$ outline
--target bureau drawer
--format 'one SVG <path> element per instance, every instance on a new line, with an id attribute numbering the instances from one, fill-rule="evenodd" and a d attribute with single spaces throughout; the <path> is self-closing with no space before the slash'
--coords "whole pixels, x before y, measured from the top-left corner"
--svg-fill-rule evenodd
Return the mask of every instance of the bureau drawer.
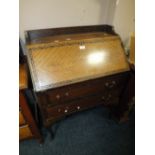
<path id="1" fill-rule="evenodd" d="M 33 137 L 33 135 L 28 125 L 23 125 L 25 126 L 21 126 L 19 129 L 19 136 L 20 140 L 23 140 L 24 139 Z"/>
<path id="2" fill-rule="evenodd" d="M 97 94 L 104 91 L 108 91 L 107 92 L 112 90 L 115 89 L 119 92 L 121 92 L 122 88 L 123 88 L 125 83 L 127 79 L 127 75 L 129 74 L 119 74 L 117 75 L 111 76 L 103 78 L 95 79 L 96 80 L 91 80 L 84 82 L 58 88 L 44 92 L 42 95 L 43 98 L 42 103 L 49 104 L 53 104 L 51 105 L 62 103 L 68 101 L 69 101 L 86 96 L 92 95 L 93 94 Z"/>
<path id="3" fill-rule="evenodd" d="M 72 102 L 60 105 L 52 106 L 45 109 L 46 113 L 47 118 L 52 117 L 59 117 L 61 116 L 70 114 L 77 111 L 83 110 L 88 108 L 93 107 L 97 105 L 102 104 L 106 106 L 110 106 L 115 104 L 117 105 L 119 98 L 113 94 L 109 93 L 108 94 L 104 94 L 103 96 L 103 94 L 95 95 L 87 97 L 82 98 L 78 100 L 72 101 Z"/>
<path id="4" fill-rule="evenodd" d="M 26 122 L 23 115 L 21 111 L 19 111 L 19 124 L 20 126 L 25 124 Z"/>

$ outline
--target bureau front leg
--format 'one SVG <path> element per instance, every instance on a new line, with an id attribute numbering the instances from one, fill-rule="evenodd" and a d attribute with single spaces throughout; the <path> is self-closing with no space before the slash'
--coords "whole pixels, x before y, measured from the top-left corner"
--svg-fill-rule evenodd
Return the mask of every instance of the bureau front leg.
<path id="1" fill-rule="evenodd" d="M 132 109 L 132 108 L 134 105 L 134 101 L 132 101 L 132 100 L 135 95 L 135 74 L 134 72 L 130 72 L 129 80 L 128 81 L 123 91 L 122 90 L 122 94 L 120 98 L 120 102 L 119 105 L 116 110 L 116 115 L 119 120 L 120 123 L 127 121 L 129 118 L 129 114 Z"/>

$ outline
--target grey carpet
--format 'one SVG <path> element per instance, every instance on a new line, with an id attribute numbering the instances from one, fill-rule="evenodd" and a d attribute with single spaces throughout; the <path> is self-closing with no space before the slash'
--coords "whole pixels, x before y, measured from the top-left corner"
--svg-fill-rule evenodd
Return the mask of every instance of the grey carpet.
<path id="1" fill-rule="evenodd" d="M 59 122 L 55 123 L 52 127 L 53 130 L 55 130 L 55 138 L 51 141 L 50 135 L 45 129 L 41 130 L 44 136 L 44 142 L 41 147 L 38 142 L 39 141 L 33 140 L 27 140 L 20 143 L 19 147 L 20 155 L 134 155 L 135 136 L 134 131 L 135 127 L 134 116 L 134 111 L 131 113 L 129 121 L 123 124 L 119 124 L 112 119 L 109 118 L 109 110 L 100 106 L 99 107 L 85 111 L 74 114 Z"/>

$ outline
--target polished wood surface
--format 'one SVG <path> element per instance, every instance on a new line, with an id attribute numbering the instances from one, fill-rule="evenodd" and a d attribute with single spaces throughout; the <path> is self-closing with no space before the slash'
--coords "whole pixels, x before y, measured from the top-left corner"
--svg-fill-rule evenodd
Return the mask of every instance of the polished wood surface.
<path id="1" fill-rule="evenodd" d="M 19 69 L 19 108 L 20 106 L 19 115 L 19 139 L 22 140 L 29 138 L 37 138 L 39 141 L 40 143 L 42 140 L 42 138 L 40 134 L 39 130 L 31 112 L 30 108 L 29 108 L 27 100 L 25 94 L 25 89 L 29 88 L 28 87 L 28 82 L 27 69 L 25 64 L 20 64 Z"/>
<path id="2" fill-rule="evenodd" d="M 47 105 L 45 104 L 52 105 L 60 104 L 66 102 L 67 102 L 80 98 L 84 96 L 89 96 L 103 92 L 107 92 L 112 90 L 116 90 L 118 94 L 120 93 L 123 88 L 125 83 L 128 76 L 128 74 L 121 74 L 117 75 L 110 76 L 93 80 L 90 80 L 83 82 L 57 88 L 51 90 L 47 90 L 43 95 L 46 100 L 44 100 L 43 99 L 42 104 Z M 40 94 L 41 96 L 41 93 Z"/>
<path id="3" fill-rule="evenodd" d="M 31 74 L 34 88 L 36 92 L 58 87 L 87 80 L 93 79 L 113 74 L 118 73 L 124 72 L 129 70 L 129 66 L 126 59 L 123 48 L 122 48 L 120 39 L 117 35 L 106 34 L 103 32 L 95 32 L 97 33 L 78 34 L 62 35 L 55 39 L 56 36 L 48 38 L 45 42 L 35 43 L 30 44 L 27 46 L 28 50 L 28 57 L 30 69 Z"/>
<path id="4" fill-rule="evenodd" d="M 84 39 L 97 38 L 95 37 L 100 38 L 102 38 L 104 36 L 114 36 L 116 35 L 109 34 L 105 32 L 92 32 L 90 33 L 85 33 L 71 34 L 67 34 L 63 35 L 65 34 L 60 35 L 50 36 L 37 39 L 36 40 L 31 42 L 32 43 L 27 44 L 27 47 L 30 49 L 37 48 L 41 47 L 40 48 L 52 46 L 52 45 L 56 47 L 61 45 L 66 46 L 64 45 L 68 43 L 69 42 L 71 42 L 70 46 L 71 45 L 75 43 L 79 43 L 75 41 L 80 41 L 82 38 L 82 40 Z M 50 43 L 51 44 L 46 44 L 46 43 Z"/>
<path id="5" fill-rule="evenodd" d="M 20 139 L 22 139 L 26 138 L 27 135 L 27 138 L 32 137 L 36 138 L 40 141 L 38 142 L 42 142 L 42 137 L 35 121 L 29 107 L 23 91 L 25 90 L 21 90 L 19 93 L 19 102 L 22 112 L 22 117 L 23 115 L 25 122 L 26 120 L 26 124 L 25 126 L 27 127 L 20 126 Z"/>
<path id="6" fill-rule="evenodd" d="M 100 104 L 109 107 L 109 108 L 113 106 L 114 107 L 118 105 L 119 104 L 120 96 L 121 95 L 128 80 L 129 74 L 129 72 L 123 72 L 125 73 L 121 73 L 108 76 L 91 80 L 86 81 L 61 87 L 48 90 L 41 92 L 37 92 L 36 94 L 43 121 L 44 126 L 48 126 L 55 122 L 58 119 L 72 113 L 87 109 L 91 107 L 94 107 Z"/>
<path id="7" fill-rule="evenodd" d="M 47 117 L 48 117 L 47 122 L 50 119 L 59 117 L 71 114 L 71 113 L 76 112 L 87 109 L 93 107 L 97 105 L 103 104 L 105 106 L 113 106 L 117 104 L 118 102 L 116 101 L 120 99 L 118 97 L 114 98 L 111 96 L 115 94 L 110 93 L 105 95 L 106 94 L 101 93 L 101 94 L 94 95 L 90 97 L 86 97 L 82 99 L 78 99 L 71 102 L 69 104 L 67 103 L 63 105 L 60 105 L 62 104 L 53 107 L 49 107 L 46 109 Z"/>
<path id="8" fill-rule="evenodd" d="M 108 26 L 100 26 L 98 27 L 87 27 L 59 29 L 32 30 L 27 33 L 27 45 L 28 53 L 27 51 L 28 60 L 36 102 L 41 113 L 42 122 L 45 127 L 48 127 L 56 121 L 64 117 L 73 113 L 97 106 L 101 104 L 110 108 L 114 107 L 114 108 L 118 107 L 122 92 L 124 91 L 129 79 L 130 68 L 119 36 L 114 32 L 112 27 Z"/>
<path id="9" fill-rule="evenodd" d="M 29 30 L 25 32 L 26 42 L 28 44 L 34 42 L 40 42 L 40 39 L 45 38 L 50 36 L 54 37 L 52 36 L 58 36 L 64 34 L 62 35 L 67 34 L 77 34 L 95 32 L 107 32 L 105 33 L 116 35 L 116 34 L 113 29 L 113 26 L 109 25 L 91 25 L 87 26 L 82 26 L 66 27 L 55 28 L 41 29 L 33 30 Z"/>
<path id="10" fill-rule="evenodd" d="M 19 136 L 20 140 L 31 138 L 33 137 L 33 135 L 28 125 L 24 125 L 26 126 L 21 126 L 19 129 Z"/>
<path id="11" fill-rule="evenodd" d="M 28 86 L 28 79 L 27 75 L 26 66 L 25 64 L 20 64 L 19 69 L 19 89 L 21 90 L 22 89 L 26 89 Z"/>
<path id="12" fill-rule="evenodd" d="M 19 124 L 20 126 L 25 124 L 26 122 L 23 115 L 21 111 L 19 111 Z"/>

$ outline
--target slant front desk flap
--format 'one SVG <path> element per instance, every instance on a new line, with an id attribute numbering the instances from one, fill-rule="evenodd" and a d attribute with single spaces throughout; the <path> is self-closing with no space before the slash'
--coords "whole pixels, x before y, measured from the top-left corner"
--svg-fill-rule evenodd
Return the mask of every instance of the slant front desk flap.
<path id="1" fill-rule="evenodd" d="M 33 79 L 33 83 L 35 91 L 42 91 L 48 89 L 66 85 L 78 82 L 92 79 L 126 71 L 130 69 L 129 68 L 121 43 L 120 38 L 116 35 L 112 35 L 101 32 L 94 33 L 78 34 L 62 35 L 51 37 L 47 37 L 41 42 L 32 43 L 28 45 L 28 54 L 30 67 L 31 73 Z"/>
<path id="2" fill-rule="evenodd" d="M 29 66 L 35 95 L 41 114 L 44 126 L 48 127 L 49 126 L 56 121 L 69 114 L 90 108 L 101 104 L 105 106 L 112 107 L 118 106 L 123 90 L 127 83 L 129 75 L 129 67 L 119 36 L 112 31 L 112 27 L 104 25 L 98 26 L 86 26 L 82 27 L 60 28 L 28 31 L 26 41 L 27 39 L 28 58 Z"/>

